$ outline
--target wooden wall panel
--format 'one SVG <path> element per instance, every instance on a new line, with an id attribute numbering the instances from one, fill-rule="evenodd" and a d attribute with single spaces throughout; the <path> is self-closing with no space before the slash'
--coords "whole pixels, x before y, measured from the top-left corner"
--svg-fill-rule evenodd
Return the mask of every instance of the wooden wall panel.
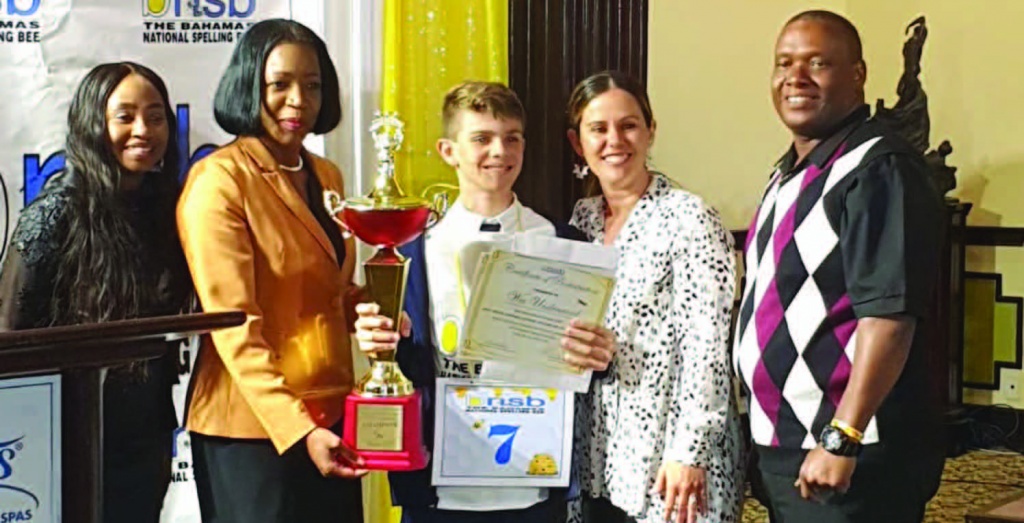
<path id="1" fill-rule="evenodd" d="M 572 176 L 572 164 L 583 161 L 576 156 L 567 140 L 565 106 L 574 85 L 589 75 L 607 69 L 624 71 L 646 82 L 647 60 L 648 0 L 509 0 L 509 69 L 510 85 L 522 99 L 527 113 L 527 145 L 523 171 L 516 186 L 517 193 L 525 204 L 555 220 L 567 220 L 576 200 L 584 195 L 584 183 Z"/>

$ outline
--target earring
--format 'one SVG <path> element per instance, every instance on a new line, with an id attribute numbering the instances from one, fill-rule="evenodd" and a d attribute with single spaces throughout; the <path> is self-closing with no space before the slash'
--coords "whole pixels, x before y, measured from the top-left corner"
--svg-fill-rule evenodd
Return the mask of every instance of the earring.
<path id="1" fill-rule="evenodd" d="M 589 173 L 589 167 L 585 164 L 581 166 L 580 164 L 575 164 L 573 168 L 573 173 L 577 179 L 581 179 L 585 178 Z"/>

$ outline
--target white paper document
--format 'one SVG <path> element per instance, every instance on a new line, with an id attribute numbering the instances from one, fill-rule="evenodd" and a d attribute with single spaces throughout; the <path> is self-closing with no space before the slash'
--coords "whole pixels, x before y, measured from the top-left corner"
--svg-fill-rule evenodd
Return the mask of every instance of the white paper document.
<path id="1" fill-rule="evenodd" d="M 485 337 L 493 342 L 497 338 L 503 338 L 501 356 L 484 359 L 481 372 L 482 379 L 581 392 L 586 392 L 589 387 L 592 371 L 571 370 L 561 359 L 561 350 L 557 345 L 563 325 L 548 325 L 544 328 L 520 330 L 496 328 L 491 324 L 476 323 L 476 328 L 485 331 L 477 335 L 468 327 L 459 345 L 465 347 L 468 341 Z M 618 249 L 590 243 L 567 240 L 553 237 L 530 235 L 515 235 L 510 252 L 561 264 L 572 264 L 612 284 L 618 259 Z M 474 300 L 486 299 L 488 294 L 475 286 L 473 292 Z M 533 290 L 547 294 L 557 290 L 556 286 Z M 611 288 L 605 288 L 599 298 L 607 302 Z M 470 305 L 470 311 L 483 309 L 480 302 Z M 551 339 L 543 343 L 529 341 L 531 337 L 538 339 Z M 594 321 L 603 321 L 603 306 L 599 315 Z M 508 290 L 515 293 L 528 291 L 524 288 Z M 480 285 L 481 275 L 476 274 L 476 283 Z M 567 267 L 568 272 L 581 272 Z M 545 270 L 542 263 L 539 270 Z"/>

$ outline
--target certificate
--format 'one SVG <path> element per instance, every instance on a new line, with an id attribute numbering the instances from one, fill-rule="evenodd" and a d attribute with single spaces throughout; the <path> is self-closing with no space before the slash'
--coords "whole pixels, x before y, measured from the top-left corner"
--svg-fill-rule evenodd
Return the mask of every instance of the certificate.
<path id="1" fill-rule="evenodd" d="M 435 412 L 435 443 L 431 482 L 436 486 L 508 486 L 565 487 L 570 483 L 574 393 L 556 390 L 481 383 L 466 379 L 441 379 L 437 380 L 437 408 Z"/>
<path id="2" fill-rule="evenodd" d="M 580 374 L 580 370 L 564 361 L 560 341 L 570 320 L 576 318 L 599 325 L 603 320 L 615 281 L 608 271 L 567 262 L 498 250 L 484 255 L 477 271 L 459 354 L 464 359 L 506 362 L 521 366 L 565 373 Z"/>

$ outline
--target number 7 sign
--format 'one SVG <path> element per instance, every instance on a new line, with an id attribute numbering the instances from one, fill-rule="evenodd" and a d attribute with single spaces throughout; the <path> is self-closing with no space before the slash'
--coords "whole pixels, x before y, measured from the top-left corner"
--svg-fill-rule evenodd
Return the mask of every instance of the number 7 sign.
<path id="1" fill-rule="evenodd" d="M 495 464 L 504 465 L 508 463 L 511 457 L 511 452 L 514 441 L 520 426 L 508 425 L 495 425 L 490 428 L 488 438 L 499 436 L 509 436 L 498 448 L 495 454 Z"/>

